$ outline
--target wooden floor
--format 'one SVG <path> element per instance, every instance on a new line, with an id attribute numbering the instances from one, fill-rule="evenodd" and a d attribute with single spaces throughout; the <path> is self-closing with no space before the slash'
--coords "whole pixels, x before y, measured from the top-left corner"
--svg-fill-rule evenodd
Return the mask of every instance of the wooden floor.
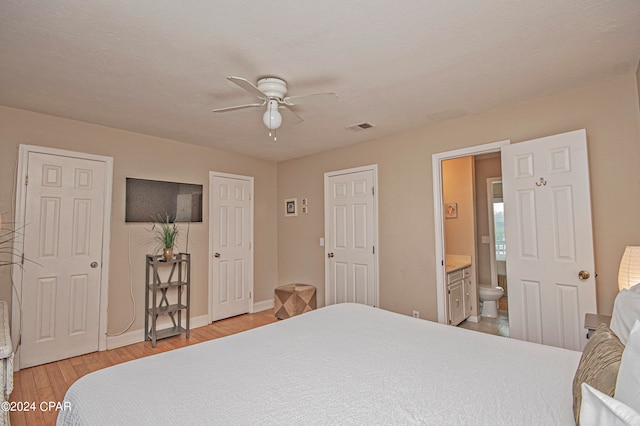
<path id="1" fill-rule="evenodd" d="M 219 321 L 200 328 L 192 329 L 188 340 L 184 335 L 169 338 L 158 341 L 156 349 L 148 341 L 101 352 L 96 352 L 60 361 L 21 370 L 14 374 L 14 389 L 10 397 L 10 401 L 30 406 L 35 406 L 35 411 L 10 412 L 10 421 L 13 426 L 30 425 L 55 425 L 57 414 L 56 409 L 48 410 L 49 402 L 61 402 L 68 388 L 79 378 L 91 372 L 120 363 L 233 334 L 271 323 L 276 321 L 272 309 L 252 314 L 247 314 Z"/>

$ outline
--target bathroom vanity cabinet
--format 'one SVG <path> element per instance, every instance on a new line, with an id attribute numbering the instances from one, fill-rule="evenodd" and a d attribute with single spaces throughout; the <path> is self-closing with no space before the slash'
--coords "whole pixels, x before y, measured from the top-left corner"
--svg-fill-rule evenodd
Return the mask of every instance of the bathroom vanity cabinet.
<path id="1" fill-rule="evenodd" d="M 471 315 L 472 300 L 471 295 L 471 269 L 470 265 L 464 265 L 453 269 L 447 267 L 447 287 L 449 310 L 449 323 L 452 325 L 457 325 L 463 321 Z"/>

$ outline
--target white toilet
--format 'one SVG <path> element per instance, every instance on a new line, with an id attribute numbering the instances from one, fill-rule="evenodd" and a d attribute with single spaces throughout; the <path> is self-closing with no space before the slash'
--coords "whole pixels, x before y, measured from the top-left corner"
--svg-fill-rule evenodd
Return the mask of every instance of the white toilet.
<path id="1" fill-rule="evenodd" d="M 504 293 L 504 289 L 498 286 L 494 287 L 480 284 L 479 289 L 479 297 L 482 304 L 482 309 L 481 316 L 484 317 L 495 318 L 498 316 L 498 312 L 497 301 L 502 297 Z"/>

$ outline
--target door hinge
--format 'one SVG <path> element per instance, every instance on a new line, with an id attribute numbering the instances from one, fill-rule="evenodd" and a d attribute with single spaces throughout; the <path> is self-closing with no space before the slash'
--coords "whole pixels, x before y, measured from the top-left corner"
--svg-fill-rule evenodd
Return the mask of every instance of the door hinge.
<path id="1" fill-rule="evenodd" d="M 24 265 L 24 262 L 25 258 L 24 253 L 22 253 L 21 258 L 21 265 Z"/>
<path id="2" fill-rule="evenodd" d="M 28 184 L 29 178 L 27 174 L 25 177 L 25 186 L 29 185 Z"/>
<path id="3" fill-rule="evenodd" d="M 372 187 L 372 196 L 375 196 L 375 187 Z"/>
<path id="4" fill-rule="evenodd" d="M 250 242 L 249 241 L 248 246 L 249 250 L 253 249 L 252 248 L 252 243 Z"/>
<path id="5" fill-rule="evenodd" d="M 249 292 L 249 299 L 253 298 L 252 297 L 252 292 Z"/>
<path id="6" fill-rule="evenodd" d="M 252 195 L 250 192 L 248 195 L 249 200 L 252 200 Z"/>
<path id="7" fill-rule="evenodd" d="M 375 246 L 376 245 L 372 246 L 372 253 L 375 254 Z"/>

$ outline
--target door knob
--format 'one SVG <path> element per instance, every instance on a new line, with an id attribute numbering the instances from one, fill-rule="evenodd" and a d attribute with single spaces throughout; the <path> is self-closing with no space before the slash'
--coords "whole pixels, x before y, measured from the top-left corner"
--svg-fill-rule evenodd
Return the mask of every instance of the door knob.
<path id="1" fill-rule="evenodd" d="M 328 258 L 332 258 L 334 257 L 334 253 L 332 252 L 330 253 L 328 253 Z"/>
<path id="2" fill-rule="evenodd" d="M 582 270 L 578 273 L 578 275 L 579 279 L 584 280 L 590 278 L 590 274 L 588 271 Z"/>
<path id="3" fill-rule="evenodd" d="M 221 254 L 219 253 L 215 253 L 214 256 L 216 258 L 220 258 L 221 256 Z"/>
<path id="4" fill-rule="evenodd" d="M 90 265 L 91 268 L 96 268 L 98 267 L 98 263 L 94 261 L 94 263 L 93 261 Z"/>

